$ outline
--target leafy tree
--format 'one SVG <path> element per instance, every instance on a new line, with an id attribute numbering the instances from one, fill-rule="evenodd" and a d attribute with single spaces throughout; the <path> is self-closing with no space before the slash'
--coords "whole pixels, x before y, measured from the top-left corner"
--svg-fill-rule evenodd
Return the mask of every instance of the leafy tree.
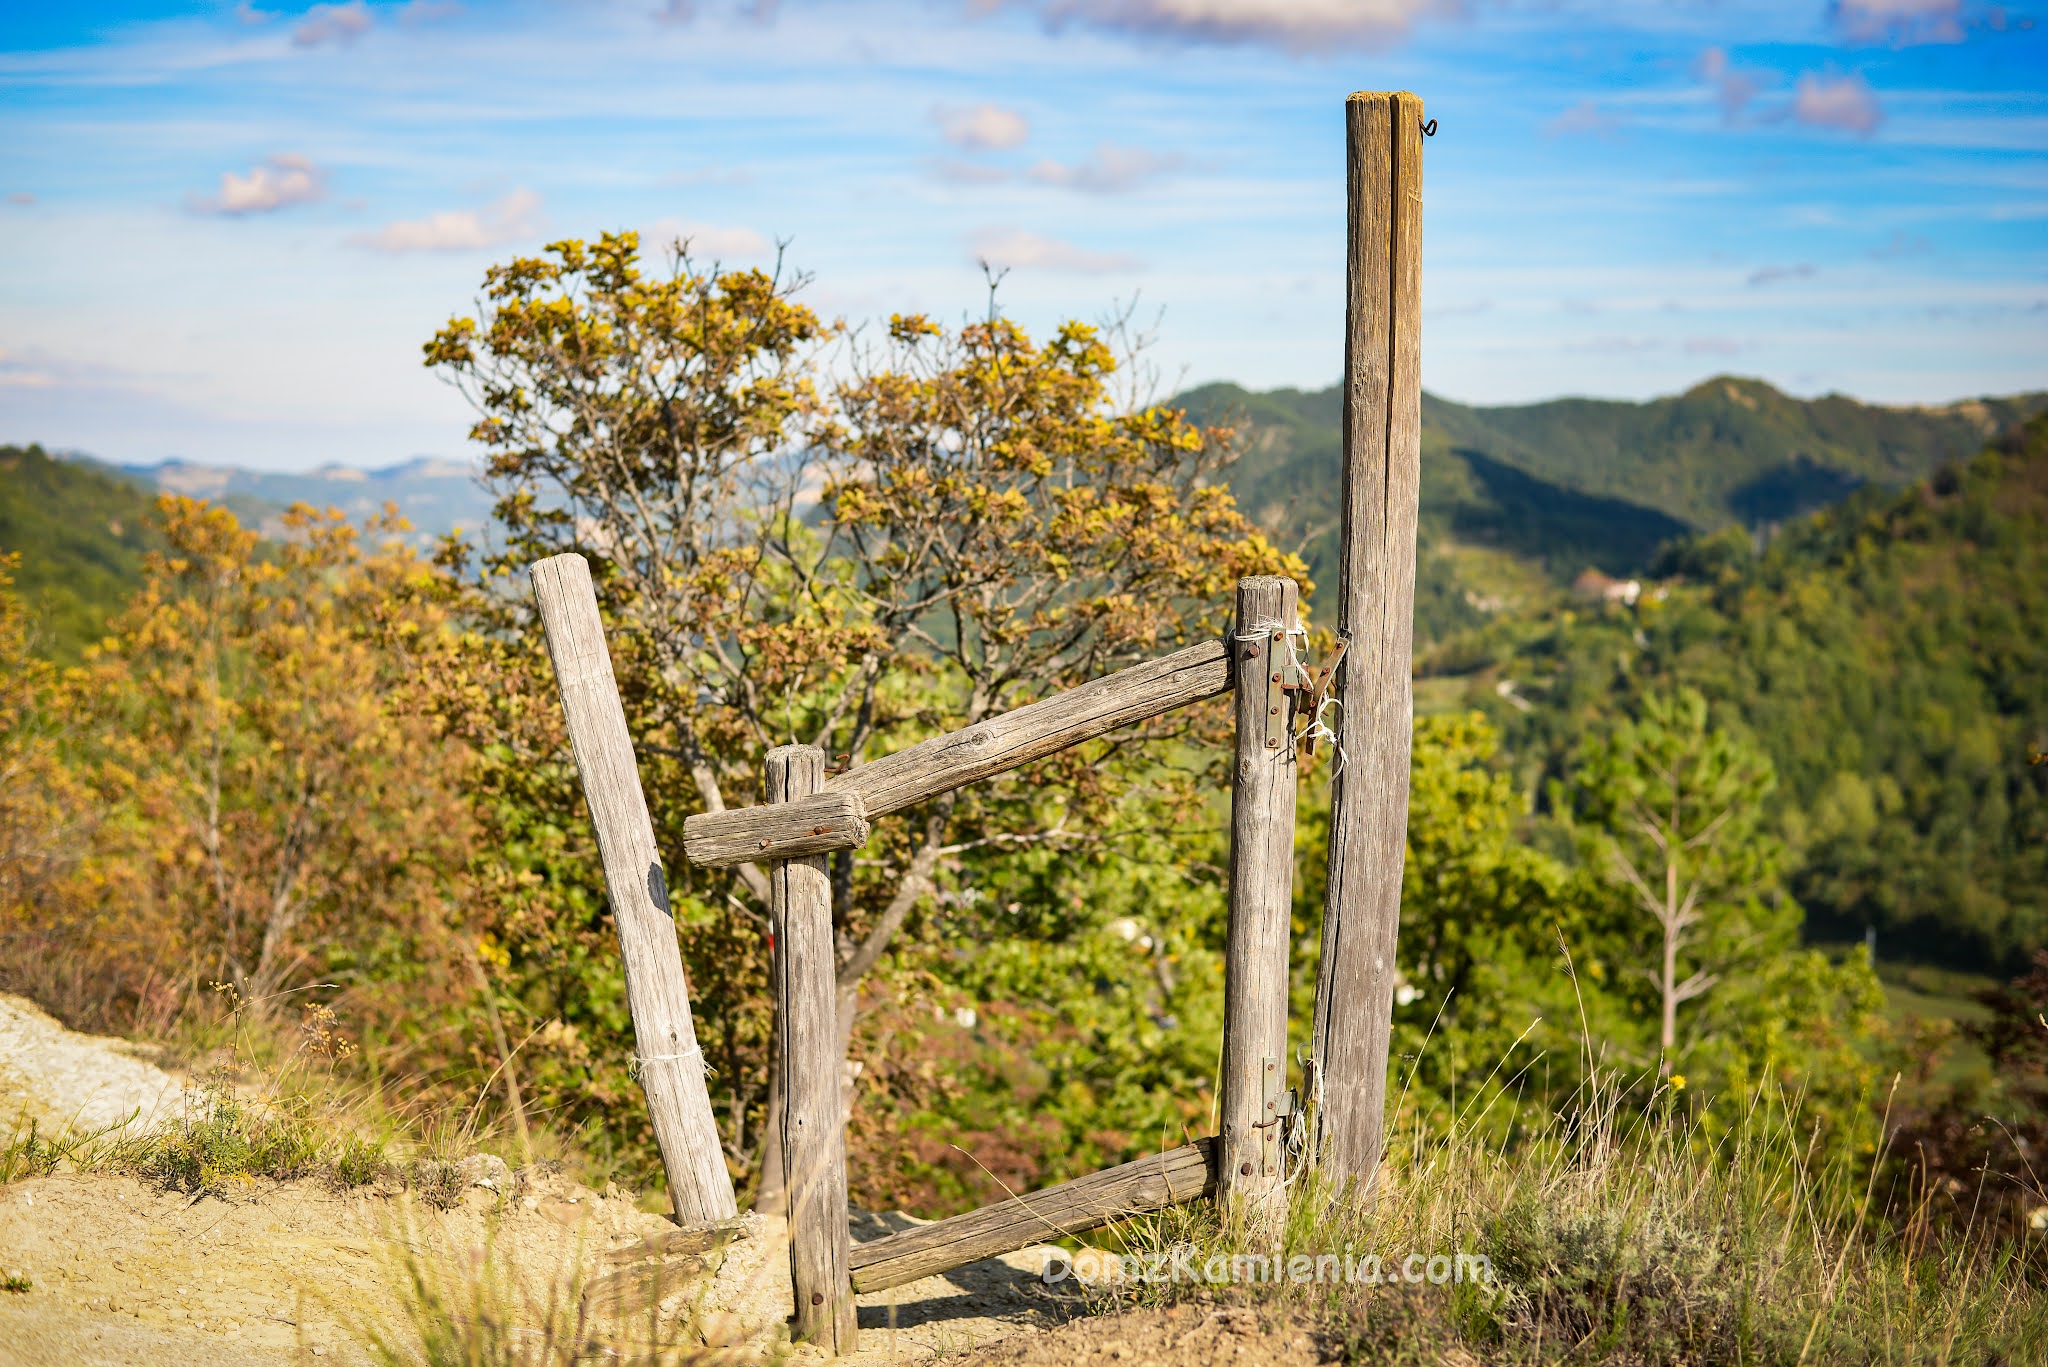
<path id="1" fill-rule="evenodd" d="M 258 1011 L 286 987 L 338 976 L 389 982 L 449 918 L 438 870 L 459 864 L 469 829 L 457 792 L 457 757 L 392 701 L 408 671 L 408 660 L 389 646 L 433 634 L 439 619 L 421 606 L 417 588 L 428 567 L 396 542 L 370 548 L 340 515 L 297 507 L 286 517 L 286 540 L 264 547 L 224 509 L 169 495 L 159 502 L 168 549 L 148 557 L 144 588 L 71 683 L 74 705 L 97 739 L 92 776 L 119 819 L 106 828 L 95 856 L 107 867 L 126 869 L 127 922 L 151 938 L 150 965 L 182 982 L 226 981 Z"/>
<path id="2" fill-rule="evenodd" d="M 474 401 L 496 488 L 499 542 L 466 567 L 475 633 L 445 669 L 444 717 L 483 751 L 498 822 L 481 875 L 494 886 L 522 883 L 531 909 L 506 919 L 501 980 L 521 1009 L 611 1032 L 624 1026 L 608 988 L 581 1004 L 572 985 L 600 938 L 596 868 L 531 613 L 512 582 L 532 560 L 571 549 L 591 558 L 620 685 L 664 847 L 677 850 L 683 816 L 759 796 L 762 753 L 776 743 L 809 742 L 854 765 L 1217 631 L 1239 576 L 1301 570 L 1250 528 L 1214 476 L 1229 448 L 1171 410 L 1126 403 L 1112 387 L 1120 355 L 1095 329 L 1071 323 L 1042 345 L 1000 315 L 949 330 L 920 317 L 897 317 L 871 345 L 846 347 L 829 368 L 820 352 L 843 334 L 798 302 L 799 281 L 758 271 L 702 270 L 681 251 L 650 272 L 632 233 L 565 242 L 487 273 L 483 316 L 450 321 L 426 353 Z M 863 989 L 907 924 L 973 861 L 1038 845 L 1073 852 L 1117 838 L 1119 810 L 1161 796 L 1185 809 L 1201 789 L 1193 768 L 1138 743 L 1189 737 L 1223 720 L 1212 707 L 1132 730 L 882 824 L 869 848 L 834 860 L 841 1032 L 852 1039 Z M 768 1070 L 761 869 L 674 872 L 678 927 L 703 1017 L 719 1023 L 707 1050 L 731 1089 L 725 1128 L 734 1164 L 749 1164 Z M 588 909 L 574 950 L 560 940 L 561 906 Z"/>
<path id="3" fill-rule="evenodd" d="M 1763 805 L 1776 780 L 1767 758 L 1722 730 L 1709 727 L 1706 701 L 1696 690 L 1646 696 L 1641 713 L 1588 742 L 1580 751 L 1567 808 L 1582 834 L 1590 862 L 1614 882 L 1624 904 L 1649 927 L 1634 967 L 1651 982 L 1658 1011 L 1660 1070 L 1669 1074 L 1679 1053 L 1678 1009 L 1710 992 L 1728 971 L 1797 944 L 1798 908 L 1785 905 L 1778 882 L 1783 847 L 1763 826 Z"/>

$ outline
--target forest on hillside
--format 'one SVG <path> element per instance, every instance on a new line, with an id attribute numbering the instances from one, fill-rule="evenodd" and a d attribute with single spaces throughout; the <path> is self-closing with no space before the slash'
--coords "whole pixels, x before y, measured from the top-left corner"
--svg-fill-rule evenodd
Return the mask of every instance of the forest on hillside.
<path id="1" fill-rule="evenodd" d="M 143 533 L 90 472 L 12 447 L 6 460 L 82 500 L 68 527 L 54 491 L 9 525 L 0 741 L 15 781 L 0 800 L 0 979 L 91 1027 L 172 1038 L 228 1003 L 272 1023 L 316 1005 L 351 1034 L 350 1069 L 473 1109 L 502 1136 L 542 1134 L 607 1173 L 656 1180 L 603 883 L 522 567 L 565 549 L 590 557 L 660 839 L 673 852 L 690 813 L 758 800 L 763 751 L 795 739 L 857 764 L 1221 629 L 1238 576 L 1308 570 L 1261 511 L 1256 431 L 1116 402 L 1114 341 L 1077 322 L 1039 339 L 1002 317 L 954 328 L 899 315 L 861 373 L 834 378 L 818 362 L 835 329 L 765 274 L 650 269 L 627 234 L 494 268 L 478 315 L 450 319 L 425 354 L 476 403 L 495 504 L 493 535 L 418 554 L 401 525 L 298 508 L 271 539 L 203 500 L 164 496 Z M 1831 1134 L 1870 1120 L 1882 1081 L 1942 1047 L 1890 1020 L 1869 958 L 1816 942 L 1846 933 L 2016 971 L 2041 943 L 2043 822 L 2041 556 L 2048 427 L 2026 433 L 1899 494 L 1876 487 L 1783 530 L 1760 555 L 1745 529 L 1691 537 L 1676 512 L 1615 519 L 1608 503 L 1482 453 L 1438 464 L 1424 526 L 1438 555 L 1483 524 L 1461 496 L 1542 509 L 1561 565 L 1597 535 L 1651 560 L 1659 590 L 1626 607 L 1573 603 L 1550 577 L 1520 605 L 1457 598 L 1422 653 L 1395 1030 L 1404 1126 L 1516 1125 L 1488 1096 L 1563 1108 L 1598 1068 L 1648 1080 L 1618 1104 L 1682 1114 L 1708 1139 L 1754 1086 L 1790 1086 Z M 850 1165 L 857 1200 L 935 1214 L 1145 1153 L 1211 1126 L 1226 909 L 1225 710 L 1208 703 L 881 822 L 867 849 L 831 861 L 853 1089 Z M 672 856 L 669 879 L 729 1167 L 744 1187 L 759 1181 L 773 1031 L 759 869 L 691 869 Z M 1973 1109 L 2041 1125 L 2031 1072 L 1926 1078 L 1906 1102 L 1930 1132 Z M 1294 1018 L 1312 994 L 1329 755 L 1303 783 Z M 65 578 L 121 605 L 64 653 L 38 619 Z M 62 568 L 98 519 L 140 539 L 97 580 Z M 1645 890 L 1678 870 L 1693 894 L 1680 909 Z M 2019 1020 L 2039 992 L 2022 984 L 1999 1010 Z"/>

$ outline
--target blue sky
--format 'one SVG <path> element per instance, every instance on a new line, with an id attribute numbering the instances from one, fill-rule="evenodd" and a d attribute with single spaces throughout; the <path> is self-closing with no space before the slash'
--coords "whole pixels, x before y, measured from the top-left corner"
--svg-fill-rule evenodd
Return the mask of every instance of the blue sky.
<path id="1" fill-rule="evenodd" d="M 1426 150 L 1424 377 L 1432 391 L 1471 402 L 1670 393 L 1720 371 L 1761 376 L 1791 391 L 1923 403 L 2048 385 L 2048 7 L 1955 0 L 875 0 L 421 0 L 300 5 L 0 3 L 0 440 L 37 440 L 130 462 L 175 457 L 285 469 L 463 454 L 462 401 L 419 366 L 419 347 L 441 320 L 472 305 L 485 266 L 554 238 L 620 227 L 693 235 L 698 254 L 750 265 L 784 239 L 817 308 L 856 321 L 910 308 L 954 319 L 983 307 L 980 258 L 1008 266 L 1004 306 L 1034 328 L 1137 301 L 1163 387 L 1227 378 L 1257 387 L 1330 384 L 1341 365 L 1342 99 L 1350 89 L 1414 89 L 1439 125 Z"/>

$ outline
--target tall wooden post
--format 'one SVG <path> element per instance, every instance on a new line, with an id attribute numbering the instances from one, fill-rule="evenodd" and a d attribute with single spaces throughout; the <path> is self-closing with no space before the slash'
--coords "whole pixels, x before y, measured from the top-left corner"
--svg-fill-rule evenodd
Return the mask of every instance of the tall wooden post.
<path id="1" fill-rule="evenodd" d="M 1333 787 L 1328 872 L 1313 1048 L 1320 1085 L 1318 1163 L 1338 1194 L 1369 1195 L 1381 1158 L 1410 771 L 1413 598 L 1420 455 L 1420 277 L 1423 104 L 1406 92 L 1353 94 L 1346 105 L 1349 212 L 1344 452 L 1338 622 L 1348 647 L 1337 683 L 1339 768 Z"/>
<path id="2" fill-rule="evenodd" d="M 795 1305 L 792 1335 L 843 1355 L 857 1350 L 857 1312 L 850 1285 L 850 1239 L 844 1140 L 843 1061 L 838 1044 L 830 879 L 824 854 L 775 861 L 770 867 L 770 919 L 776 942 L 778 1065 L 783 1110 L 781 1131 L 788 1217 L 789 1254 Z M 766 757 L 766 795 L 769 803 L 787 802 L 823 791 L 825 754 L 817 747 L 787 746 L 771 750 Z"/>
<path id="3" fill-rule="evenodd" d="M 1284 1213 L 1283 1135 L 1287 1032 L 1288 976 L 1297 767 L 1287 699 L 1288 634 L 1298 616 L 1298 587 L 1291 579 L 1262 576 L 1240 580 L 1232 653 L 1236 722 L 1229 908 L 1225 968 L 1225 1013 L 1220 1086 L 1219 1200 L 1228 1219 L 1275 1231 Z"/>
<path id="4" fill-rule="evenodd" d="M 712 1111 L 664 876 L 586 560 L 574 553 L 547 558 L 529 567 L 532 587 L 543 623 L 583 790 L 595 827 L 613 916 L 620 943 L 640 1077 L 677 1220 L 688 1223 L 735 1216 L 735 1196 Z"/>

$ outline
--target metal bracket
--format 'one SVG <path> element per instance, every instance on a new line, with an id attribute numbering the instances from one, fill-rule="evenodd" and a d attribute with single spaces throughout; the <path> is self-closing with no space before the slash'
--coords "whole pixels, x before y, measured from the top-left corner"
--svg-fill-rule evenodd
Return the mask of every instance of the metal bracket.
<path id="1" fill-rule="evenodd" d="M 1285 629 L 1277 629 L 1267 638 L 1266 699 L 1264 746 L 1269 751 L 1278 751 L 1291 740 L 1296 709 L 1291 693 L 1297 698 L 1313 688 L 1313 679 L 1309 671 L 1300 664 L 1292 651 L 1282 645 Z"/>

